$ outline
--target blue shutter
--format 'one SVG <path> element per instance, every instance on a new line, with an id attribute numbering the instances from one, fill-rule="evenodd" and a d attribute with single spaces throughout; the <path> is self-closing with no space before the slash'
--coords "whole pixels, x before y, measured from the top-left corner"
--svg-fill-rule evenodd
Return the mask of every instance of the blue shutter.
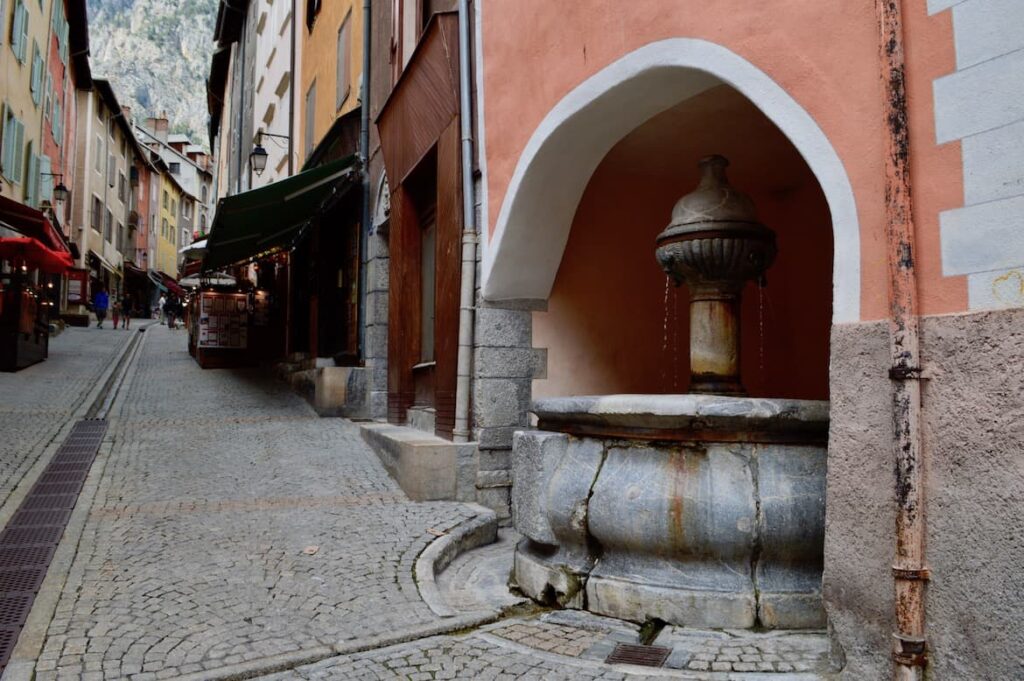
<path id="1" fill-rule="evenodd" d="M 53 189 L 56 178 L 51 176 L 52 170 L 52 160 L 46 155 L 40 157 L 39 170 L 39 194 L 40 201 L 45 200 L 53 202 Z"/>
<path id="2" fill-rule="evenodd" d="M 13 182 L 20 183 L 23 178 L 23 167 L 25 162 L 24 131 L 24 126 L 19 120 L 13 119 L 14 132 L 13 143 L 12 173 L 11 178 Z"/>
<path id="3" fill-rule="evenodd" d="M 35 207 L 38 205 L 38 182 L 39 178 L 38 157 L 32 151 L 32 146 L 30 142 L 27 158 L 27 176 L 25 179 L 24 188 L 25 204 Z"/>
<path id="4" fill-rule="evenodd" d="M 42 97 L 42 88 L 43 82 L 42 73 L 44 68 L 38 44 L 33 40 L 33 49 L 31 69 L 31 84 L 30 84 L 32 100 L 38 106 Z"/>

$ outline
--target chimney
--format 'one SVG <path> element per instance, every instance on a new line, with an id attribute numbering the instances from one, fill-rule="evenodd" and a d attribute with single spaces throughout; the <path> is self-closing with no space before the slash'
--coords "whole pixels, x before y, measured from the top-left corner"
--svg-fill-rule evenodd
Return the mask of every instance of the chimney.
<path id="1" fill-rule="evenodd" d="M 156 118 L 152 117 L 146 117 L 143 127 L 149 132 L 155 134 L 156 128 Z"/>
<path id="2" fill-rule="evenodd" d="M 160 116 L 155 119 L 155 127 L 154 134 L 162 143 L 168 143 L 169 123 L 166 113 L 161 113 Z"/>

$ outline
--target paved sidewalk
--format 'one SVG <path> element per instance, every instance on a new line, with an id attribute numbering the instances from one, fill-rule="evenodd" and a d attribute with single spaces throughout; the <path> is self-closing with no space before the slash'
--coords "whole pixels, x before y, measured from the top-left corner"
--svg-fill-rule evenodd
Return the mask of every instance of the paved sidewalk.
<path id="1" fill-rule="evenodd" d="M 1 508 L 49 443 L 84 402 L 88 394 L 135 331 L 114 331 L 109 326 L 105 329 L 71 327 L 50 341 L 49 359 L 14 373 L 0 373 L 0 494 Z"/>
<path id="2" fill-rule="evenodd" d="M 413 629 L 436 630 L 439 621 L 421 599 L 413 579 L 414 560 L 429 542 L 477 512 L 457 502 L 414 503 L 407 500 L 347 420 L 318 418 L 301 398 L 252 371 L 202 371 L 185 352 L 185 333 L 155 326 L 147 331 L 137 362 L 113 408 L 108 436 L 113 440 L 101 481 L 36 669 L 36 679 L 166 678 L 192 673 L 199 678 L 284 655 L 322 657 L 331 653 L 325 646 Z"/>

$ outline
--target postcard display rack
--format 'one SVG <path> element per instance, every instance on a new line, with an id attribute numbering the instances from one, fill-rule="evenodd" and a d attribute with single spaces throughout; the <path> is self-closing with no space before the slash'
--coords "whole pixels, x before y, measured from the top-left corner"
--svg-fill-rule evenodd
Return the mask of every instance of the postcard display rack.
<path id="1" fill-rule="evenodd" d="M 249 348 L 250 304 L 248 293 L 234 292 L 230 293 L 210 291 L 203 291 L 198 296 L 196 307 L 197 319 L 194 327 L 196 358 L 202 368 L 209 368 L 246 365 L 251 363 Z"/>

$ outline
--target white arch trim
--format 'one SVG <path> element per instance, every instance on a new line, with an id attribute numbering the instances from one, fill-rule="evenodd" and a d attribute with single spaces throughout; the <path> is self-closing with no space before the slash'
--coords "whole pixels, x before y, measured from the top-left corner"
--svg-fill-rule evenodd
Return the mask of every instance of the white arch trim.
<path id="1" fill-rule="evenodd" d="M 482 287 L 487 300 L 545 300 L 549 297 L 581 196 L 597 165 L 620 139 L 653 116 L 716 85 L 727 83 L 751 100 L 794 144 L 818 179 L 830 208 L 834 237 L 833 320 L 836 324 L 860 319 L 860 232 L 853 191 L 839 156 L 811 115 L 765 73 L 725 47 L 699 39 L 678 38 L 653 42 L 626 55 L 583 82 L 559 102 L 542 121 L 522 152 L 502 204 L 495 230 L 483 254 Z"/>

